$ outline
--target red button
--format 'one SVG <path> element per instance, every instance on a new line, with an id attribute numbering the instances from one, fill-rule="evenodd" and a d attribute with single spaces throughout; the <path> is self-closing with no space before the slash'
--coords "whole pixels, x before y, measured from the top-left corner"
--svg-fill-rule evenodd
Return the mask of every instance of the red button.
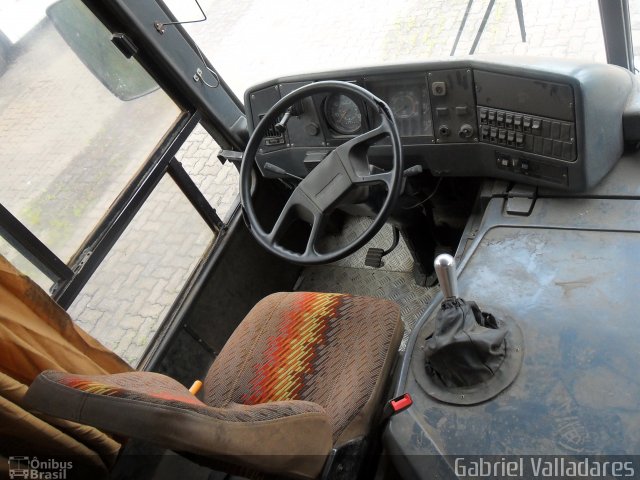
<path id="1" fill-rule="evenodd" d="M 392 410 L 396 413 L 405 409 L 412 405 L 413 402 L 410 394 L 406 393 L 405 394 L 390 401 Z"/>

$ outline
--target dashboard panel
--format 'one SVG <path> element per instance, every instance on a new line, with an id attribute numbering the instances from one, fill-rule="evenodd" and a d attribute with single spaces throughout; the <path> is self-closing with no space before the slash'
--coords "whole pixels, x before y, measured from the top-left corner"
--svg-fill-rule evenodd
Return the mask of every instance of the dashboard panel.
<path id="1" fill-rule="evenodd" d="M 387 103 L 393 112 L 402 141 L 406 168 L 419 164 L 436 176 L 487 176 L 570 191 L 582 191 L 596 184 L 620 158 L 624 147 L 622 117 L 637 87 L 635 78 L 629 71 L 611 65 L 578 63 L 569 61 L 518 58 L 510 61 L 457 60 L 367 68 L 350 71 L 325 72 L 278 79 L 250 88 L 245 97 L 250 131 L 272 105 L 288 93 L 308 83 L 328 79 L 353 82 L 367 89 Z M 256 158 L 259 169 L 268 162 L 298 176 L 304 176 L 336 146 L 376 126 L 376 113 L 371 111 L 358 99 L 336 94 L 325 94 L 309 98 L 297 104 L 283 132 L 270 127 Z M 369 149 L 370 162 L 384 168 L 389 157 L 388 139 Z M 272 171 L 263 172 L 266 177 L 279 176 Z"/>

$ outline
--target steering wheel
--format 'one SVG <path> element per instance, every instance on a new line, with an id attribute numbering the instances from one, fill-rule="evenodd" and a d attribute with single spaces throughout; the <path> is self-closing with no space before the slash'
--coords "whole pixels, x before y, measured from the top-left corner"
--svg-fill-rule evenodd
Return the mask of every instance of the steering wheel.
<path id="1" fill-rule="evenodd" d="M 243 156 L 240 172 L 240 197 L 246 220 L 254 237 L 266 249 L 278 257 L 302 265 L 314 265 L 328 263 L 346 257 L 366 244 L 384 225 L 401 191 L 403 176 L 403 163 L 400 136 L 392 113 L 387 104 L 365 89 L 355 84 L 339 81 L 322 81 L 305 85 L 285 96 L 269 109 L 252 133 Z M 283 208 L 270 232 L 263 229 L 257 218 L 251 194 L 252 172 L 256 155 L 267 128 L 276 122 L 279 115 L 301 99 L 320 93 L 340 93 L 363 100 L 381 119 L 381 123 L 376 127 L 346 142 L 332 151 L 299 182 Z M 358 237 L 348 245 L 329 253 L 319 253 L 315 247 L 327 217 L 353 187 L 371 185 L 379 183 L 386 185 L 387 195 L 377 215 L 369 227 Z M 366 150 L 373 144 L 386 136 L 390 136 L 393 155 L 392 168 L 387 172 L 371 174 Z M 279 238 L 296 218 L 306 222 L 312 226 L 303 252 L 299 253 L 289 250 L 278 243 Z"/>

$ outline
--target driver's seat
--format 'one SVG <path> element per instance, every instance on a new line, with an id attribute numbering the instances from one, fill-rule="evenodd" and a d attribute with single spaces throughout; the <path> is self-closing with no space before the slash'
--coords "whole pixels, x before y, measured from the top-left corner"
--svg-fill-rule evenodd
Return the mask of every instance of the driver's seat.
<path id="1" fill-rule="evenodd" d="M 76 375 L 53 371 L 42 372 L 31 385 L 26 397 L 27 404 L 44 413 L 91 425 L 111 433 L 148 440 L 170 449 L 215 459 L 262 472 L 305 478 L 317 478 L 331 449 L 366 435 L 381 409 L 384 393 L 403 333 L 398 305 L 387 300 L 338 294 L 293 292 L 273 294 L 260 301 L 248 314 L 230 338 L 212 365 L 205 380 L 202 402 L 176 381 L 158 373 L 136 372 L 95 376 Z"/>

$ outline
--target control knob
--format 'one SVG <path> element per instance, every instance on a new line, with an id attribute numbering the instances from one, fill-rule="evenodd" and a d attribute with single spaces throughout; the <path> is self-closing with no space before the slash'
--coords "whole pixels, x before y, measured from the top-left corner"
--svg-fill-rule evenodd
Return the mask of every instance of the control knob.
<path id="1" fill-rule="evenodd" d="M 474 131 L 473 127 L 469 124 L 464 124 L 460 127 L 459 132 L 459 136 L 462 138 L 467 139 L 469 138 L 473 135 Z"/>

